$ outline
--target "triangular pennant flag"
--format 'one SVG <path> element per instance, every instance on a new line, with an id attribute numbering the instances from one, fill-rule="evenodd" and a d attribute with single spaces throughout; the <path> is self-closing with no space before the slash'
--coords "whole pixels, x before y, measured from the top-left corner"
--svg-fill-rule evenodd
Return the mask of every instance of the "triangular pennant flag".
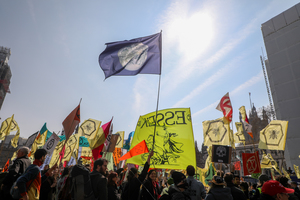
<path id="1" fill-rule="evenodd" d="M 145 140 L 143 140 L 143 141 L 139 143 L 135 146 L 128 152 L 120 158 L 119 157 L 119 161 L 128 159 L 135 156 L 145 153 L 148 153 L 149 151 L 146 144 Z"/>
<path id="2" fill-rule="evenodd" d="M 216 108 L 218 110 L 222 112 L 223 112 L 223 113 L 226 123 L 230 123 L 232 120 L 232 115 L 233 111 L 231 103 L 229 96 L 229 93 L 228 92 L 221 98 L 220 102 Z"/>
<path id="3" fill-rule="evenodd" d="M 7 171 L 9 166 L 9 159 L 8 159 L 2 171 L 3 172 Z"/>

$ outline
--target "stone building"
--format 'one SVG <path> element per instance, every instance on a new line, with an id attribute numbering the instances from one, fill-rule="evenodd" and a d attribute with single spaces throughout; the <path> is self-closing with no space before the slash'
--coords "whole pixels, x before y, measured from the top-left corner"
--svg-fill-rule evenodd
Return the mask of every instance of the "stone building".
<path id="1" fill-rule="evenodd" d="M 10 68 L 9 64 L 8 66 L 8 61 L 11 54 L 10 49 L 5 47 L 0 46 L 0 110 L 1 108 L 3 103 L 6 95 L 6 93 L 10 93 L 9 89 L 10 81 L 12 74 Z"/>

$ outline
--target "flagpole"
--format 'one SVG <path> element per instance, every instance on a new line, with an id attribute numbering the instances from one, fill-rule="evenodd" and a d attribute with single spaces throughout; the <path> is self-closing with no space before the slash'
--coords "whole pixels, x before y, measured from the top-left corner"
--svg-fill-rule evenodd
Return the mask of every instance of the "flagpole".
<path id="1" fill-rule="evenodd" d="M 157 118 L 158 108 L 159 102 L 160 90 L 161 78 L 161 74 L 160 72 L 159 77 L 158 89 L 157 102 L 156 110 L 155 123 L 154 131 L 153 142 L 152 151 L 154 151 L 155 137 L 156 133 L 155 135 L 156 131 L 157 123 Z M 162 65 L 162 42 L 160 38 L 160 69 Z M 162 34 L 162 29 L 161 32 Z"/>

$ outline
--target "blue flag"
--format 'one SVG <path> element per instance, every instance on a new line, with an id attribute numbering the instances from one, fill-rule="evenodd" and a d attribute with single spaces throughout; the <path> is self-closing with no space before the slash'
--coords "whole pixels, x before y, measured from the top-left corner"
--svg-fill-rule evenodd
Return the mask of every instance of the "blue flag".
<path id="1" fill-rule="evenodd" d="M 107 47 L 99 56 L 99 63 L 105 75 L 105 79 L 111 76 L 127 76 L 139 74 L 161 74 L 161 51 L 162 47 L 161 36 L 161 32 L 150 36 L 148 36 L 134 39 L 109 43 L 106 43 Z"/>

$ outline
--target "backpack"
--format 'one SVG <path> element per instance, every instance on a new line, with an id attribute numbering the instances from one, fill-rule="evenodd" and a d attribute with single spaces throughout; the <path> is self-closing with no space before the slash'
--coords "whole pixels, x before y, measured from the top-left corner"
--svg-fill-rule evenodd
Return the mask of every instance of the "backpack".
<path id="1" fill-rule="evenodd" d="M 70 194 L 71 192 L 71 199 L 74 200 L 94 200 L 95 198 L 92 188 L 91 180 L 89 171 L 82 165 L 75 165 L 72 170 L 69 177 L 70 178 L 69 180 L 71 187 Z"/>

